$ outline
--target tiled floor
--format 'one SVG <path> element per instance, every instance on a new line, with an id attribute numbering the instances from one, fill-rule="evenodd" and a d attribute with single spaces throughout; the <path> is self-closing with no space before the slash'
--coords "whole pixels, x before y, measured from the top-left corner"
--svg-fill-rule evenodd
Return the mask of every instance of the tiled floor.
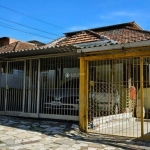
<path id="1" fill-rule="evenodd" d="M 19 118 L 4 116 L 0 116 L 0 150 L 11 150 L 9 149 L 16 150 L 109 150 L 130 149 L 128 150 L 137 149 L 149 149 L 150 145 L 149 142 L 143 141 L 138 141 L 132 138 L 115 137 L 111 137 L 99 135 L 81 133 L 79 130 L 77 125 L 75 124 L 70 123 L 66 122 L 61 122 L 49 120 L 29 119 L 23 118 Z"/>

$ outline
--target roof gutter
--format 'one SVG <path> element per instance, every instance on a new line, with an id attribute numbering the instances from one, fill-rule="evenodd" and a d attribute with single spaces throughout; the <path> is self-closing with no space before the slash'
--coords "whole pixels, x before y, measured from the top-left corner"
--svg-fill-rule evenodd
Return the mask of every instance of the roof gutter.
<path id="1" fill-rule="evenodd" d="M 111 50 L 115 50 L 125 48 L 132 48 L 137 47 L 150 46 L 150 40 L 145 40 L 147 41 L 142 41 L 130 43 L 121 44 L 117 44 L 105 46 L 96 47 L 88 48 L 79 49 L 78 48 L 77 53 L 81 53 L 94 52 L 104 51 Z"/>

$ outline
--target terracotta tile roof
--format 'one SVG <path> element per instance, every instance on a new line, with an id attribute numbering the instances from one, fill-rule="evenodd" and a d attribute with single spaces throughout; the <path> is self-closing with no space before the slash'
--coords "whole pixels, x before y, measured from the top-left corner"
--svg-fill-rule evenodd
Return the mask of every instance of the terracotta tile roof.
<path id="1" fill-rule="evenodd" d="M 14 52 L 26 49 L 30 49 L 37 48 L 37 46 L 33 44 L 25 42 L 18 41 L 16 42 L 15 42 L 11 44 L 1 47 L 0 48 L 0 53 L 5 52 L 9 52 L 16 51 Z"/>
<path id="2" fill-rule="evenodd" d="M 67 37 L 64 36 L 62 37 L 60 37 L 54 40 L 43 46 L 41 48 L 51 47 L 55 47 L 57 43 L 65 39 Z"/>
<path id="3" fill-rule="evenodd" d="M 59 40 L 57 44 L 56 42 L 56 46 L 61 46 L 78 44 L 90 42 L 95 42 L 101 40 L 101 39 L 112 40 L 116 41 L 118 43 L 128 43 L 135 42 L 139 41 L 148 40 L 150 39 L 150 31 L 146 31 L 139 27 L 137 24 L 133 23 L 125 23 L 127 24 L 123 24 L 111 26 L 106 27 L 98 28 L 87 30 L 68 33 L 66 34 L 66 38 L 60 41 Z"/>
<path id="4" fill-rule="evenodd" d="M 148 31 L 143 30 L 133 29 L 129 27 L 124 27 L 126 28 L 117 29 L 106 31 L 99 31 L 98 34 L 106 36 L 113 40 L 117 41 L 119 43 L 128 43 L 141 41 L 145 40 L 149 40 L 150 38 L 150 32 Z"/>
<path id="5" fill-rule="evenodd" d="M 99 37 L 101 36 L 93 34 L 92 32 L 86 31 L 81 31 L 81 32 L 71 36 L 67 37 L 63 40 L 57 43 L 56 45 L 59 46 L 69 45 L 81 43 L 86 42 L 90 42 L 97 41 L 101 38 Z"/>

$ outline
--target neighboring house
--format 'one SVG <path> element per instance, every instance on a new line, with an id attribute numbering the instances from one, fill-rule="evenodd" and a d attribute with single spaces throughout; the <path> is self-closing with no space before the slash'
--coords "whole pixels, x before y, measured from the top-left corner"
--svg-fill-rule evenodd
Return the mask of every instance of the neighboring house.
<path id="1" fill-rule="evenodd" d="M 4 44 L 5 42 L 4 46 L 0 47 L 0 53 L 12 52 L 16 52 L 21 50 L 30 49 L 37 48 L 37 45 L 31 43 L 19 41 L 11 40 L 8 38 L 7 41 L 8 39 L 12 42 L 5 43 L 7 42 L 5 40 Z"/>
<path id="2" fill-rule="evenodd" d="M 12 42 L 17 42 L 18 40 L 7 37 L 1 37 L 0 40 L 0 47 L 8 45 L 14 43 Z"/>

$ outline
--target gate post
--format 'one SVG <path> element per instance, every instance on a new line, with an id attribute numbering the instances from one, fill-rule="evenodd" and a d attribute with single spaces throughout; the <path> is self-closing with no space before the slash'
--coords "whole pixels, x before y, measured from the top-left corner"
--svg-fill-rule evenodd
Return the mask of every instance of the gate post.
<path id="1" fill-rule="evenodd" d="M 88 107 L 87 103 L 88 105 L 87 100 L 87 86 L 88 88 L 87 83 L 87 63 L 84 58 L 85 57 L 80 57 L 80 78 L 79 82 L 80 80 L 79 93 L 79 125 L 81 130 L 83 131 L 87 131 L 87 121 L 88 117 L 86 111 L 87 113 L 88 108 L 87 105 Z"/>
<path id="2" fill-rule="evenodd" d="M 144 135 L 144 125 L 143 121 L 144 123 L 143 110 L 143 59 L 144 58 L 140 57 L 140 91 L 141 89 L 140 93 L 141 105 L 141 135 L 142 139 Z"/>

